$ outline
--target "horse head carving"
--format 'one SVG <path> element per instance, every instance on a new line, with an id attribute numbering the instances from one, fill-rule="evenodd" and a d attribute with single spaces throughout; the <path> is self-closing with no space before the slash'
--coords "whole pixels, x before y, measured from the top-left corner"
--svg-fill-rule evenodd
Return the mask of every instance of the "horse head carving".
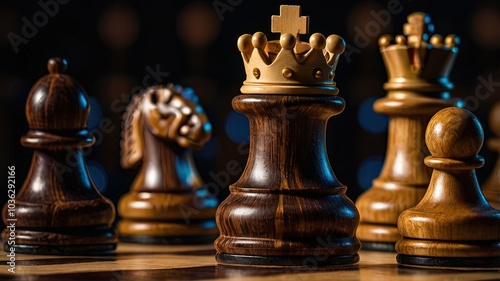
<path id="1" fill-rule="evenodd" d="M 134 167 L 140 164 L 144 155 L 145 145 L 144 138 L 146 134 L 151 134 L 168 144 L 176 143 L 179 147 L 189 149 L 199 149 L 210 139 L 211 133 L 211 126 L 205 113 L 200 105 L 196 103 L 196 97 L 190 97 L 183 88 L 170 84 L 166 86 L 154 86 L 147 89 L 143 92 L 135 97 L 127 109 L 125 114 L 123 123 L 121 161 L 124 168 Z"/>

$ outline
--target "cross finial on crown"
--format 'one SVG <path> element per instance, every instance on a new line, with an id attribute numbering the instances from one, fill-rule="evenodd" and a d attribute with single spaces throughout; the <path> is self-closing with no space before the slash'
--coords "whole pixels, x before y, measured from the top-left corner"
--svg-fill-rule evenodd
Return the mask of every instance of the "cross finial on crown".
<path id="1" fill-rule="evenodd" d="M 280 16 L 272 16 L 272 32 L 281 34 L 279 40 L 273 40 L 269 41 L 263 32 L 257 32 L 252 35 L 243 33 L 238 39 L 237 46 L 242 55 L 247 76 L 241 89 L 242 93 L 249 94 L 294 94 L 301 95 L 305 94 L 336 95 L 338 91 L 334 79 L 336 67 L 340 56 L 345 50 L 345 42 L 340 36 L 333 34 L 327 37 L 319 33 L 315 33 L 310 36 L 308 42 L 300 42 L 298 35 L 308 33 L 309 17 L 300 15 L 300 6 L 281 5 L 280 10 Z"/>
<path id="2" fill-rule="evenodd" d="M 300 6 L 286 5 L 280 5 L 280 16 L 273 15 L 271 21 L 271 31 L 274 33 L 279 33 L 283 34 L 290 33 L 298 40 L 298 34 L 307 34 L 309 26 L 309 16 L 300 16 Z"/>
<path id="3" fill-rule="evenodd" d="M 416 48 L 420 48 L 420 42 L 429 40 L 429 35 L 433 33 L 435 27 L 430 23 L 431 19 L 430 16 L 424 13 L 420 12 L 416 12 L 409 15 L 407 19 L 408 23 L 404 24 L 403 29 L 404 34 L 408 36 L 408 44 Z"/>
<path id="4" fill-rule="evenodd" d="M 414 47 L 416 49 L 420 49 L 426 43 L 422 43 L 429 39 L 429 33 L 433 33 L 434 26 L 429 22 L 431 21 L 430 16 L 424 13 L 420 12 L 416 12 L 408 15 L 408 23 L 404 24 L 403 29 L 404 34 L 408 36 L 407 42 L 408 46 Z M 420 52 L 414 52 L 412 62 L 413 60 L 412 68 L 416 73 L 420 73 L 423 66 Z"/>

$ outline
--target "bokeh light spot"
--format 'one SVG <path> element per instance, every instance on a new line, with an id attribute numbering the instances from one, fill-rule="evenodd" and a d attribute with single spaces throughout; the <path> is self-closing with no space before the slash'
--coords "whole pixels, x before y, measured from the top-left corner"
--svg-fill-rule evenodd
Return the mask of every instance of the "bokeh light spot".
<path id="1" fill-rule="evenodd" d="M 213 42 L 218 35 L 220 28 L 220 21 L 212 5 L 202 2 L 193 2 L 184 8 L 180 13 L 177 23 L 177 32 L 186 45 L 189 47 L 197 49 L 206 47 Z"/>
<path id="2" fill-rule="evenodd" d="M 359 186 L 363 190 L 370 188 L 374 179 L 379 176 L 381 170 L 385 159 L 381 156 L 377 155 L 375 156 L 370 156 L 366 158 L 362 161 L 358 170 L 357 178 Z"/>
<path id="3" fill-rule="evenodd" d="M 134 11 L 130 7 L 123 5 L 115 5 L 108 8 L 101 17 L 99 23 L 99 34 L 104 43 L 110 48 L 115 50 L 124 49 L 130 46 L 137 38 L 140 28 L 140 24 L 137 16 Z"/>
<path id="4" fill-rule="evenodd" d="M 227 135 L 233 142 L 237 143 L 241 143 L 249 140 L 249 123 L 247 117 L 233 110 L 229 112 L 229 113 L 226 119 L 225 126 L 225 130 Z"/>
<path id="5" fill-rule="evenodd" d="M 90 106 L 90 113 L 87 122 L 87 128 L 90 130 L 98 127 L 101 120 L 103 116 L 102 109 L 100 105 L 98 100 L 94 97 L 90 96 L 89 98 Z"/>
<path id="6" fill-rule="evenodd" d="M 102 193 L 106 190 L 108 183 L 108 177 L 106 172 L 104 168 L 100 163 L 93 161 L 87 161 L 87 165 L 88 171 L 93 182 L 98 191 Z"/>
<path id="7" fill-rule="evenodd" d="M 373 110 L 373 104 L 377 98 L 373 97 L 364 100 L 361 104 L 359 108 L 358 115 L 358 120 L 363 129 L 369 132 L 374 133 L 382 133 L 387 131 L 388 125 L 388 117 L 384 115 L 377 113 Z"/>

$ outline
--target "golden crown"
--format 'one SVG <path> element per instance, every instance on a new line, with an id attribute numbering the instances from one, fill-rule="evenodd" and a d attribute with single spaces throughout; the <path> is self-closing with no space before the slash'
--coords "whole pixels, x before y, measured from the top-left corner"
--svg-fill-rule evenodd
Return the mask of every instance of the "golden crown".
<path id="1" fill-rule="evenodd" d="M 404 24 L 403 29 L 404 35 L 397 35 L 392 46 L 393 38 L 389 35 L 384 35 L 380 37 L 379 42 L 380 49 L 387 71 L 389 78 L 388 82 L 384 84 L 384 89 L 389 90 L 409 90 L 417 88 L 422 92 L 447 91 L 453 89 L 453 85 L 448 78 L 458 51 L 459 37 L 453 34 L 449 35 L 443 40 L 443 36 L 437 35 L 429 36 L 433 33 L 434 27 L 430 22 L 430 16 L 421 12 L 416 12 L 411 14 L 407 17 L 408 23 Z"/>
<path id="2" fill-rule="evenodd" d="M 245 34 L 239 37 L 237 44 L 243 58 L 247 76 L 241 89 L 241 93 L 256 94 L 313 94 L 336 95 L 338 91 L 333 80 L 339 57 L 345 49 L 345 42 L 339 35 L 330 35 L 327 39 L 320 33 L 311 34 L 308 44 L 299 40 L 299 34 L 308 34 L 309 17 L 300 15 L 300 6 L 280 5 L 280 16 L 271 16 L 271 32 L 281 34 L 280 40 L 268 41 L 266 35 L 261 32 L 257 32 L 253 35 Z"/>

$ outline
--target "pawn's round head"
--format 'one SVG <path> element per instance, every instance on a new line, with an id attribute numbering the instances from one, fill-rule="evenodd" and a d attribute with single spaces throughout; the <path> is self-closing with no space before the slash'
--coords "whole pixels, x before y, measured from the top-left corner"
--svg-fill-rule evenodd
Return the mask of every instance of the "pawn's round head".
<path id="1" fill-rule="evenodd" d="M 467 158 L 476 156 L 482 146 L 484 139 L 483 130 L 479 121 L 470 111 L 460 108 L 454 107 L 450 107 L 441 110 L 432 117 L 427 127 L 425 138 L 427 147 L 434 157 L 453 158 Z"/>

